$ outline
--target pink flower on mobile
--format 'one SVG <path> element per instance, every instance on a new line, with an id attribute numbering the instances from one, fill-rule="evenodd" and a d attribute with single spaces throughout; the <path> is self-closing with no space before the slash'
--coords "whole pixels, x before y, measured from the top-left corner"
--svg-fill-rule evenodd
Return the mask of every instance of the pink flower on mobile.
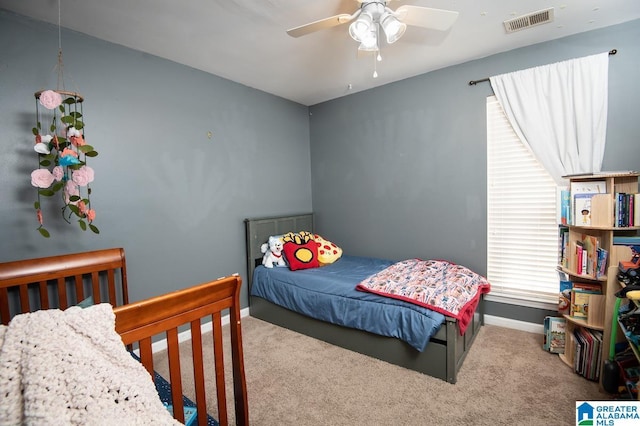
<path id="1" fill-rule="evenodd" d="M 70 204 L 77 204 L 77 201 L 74 202 L 70 201 L 70 197 L 73 196 L 79 196 L 79 190 L 77 186 L 74 182 L 70 180 L 66 184 L 64 188 L 64 195 L 65 203 Z"/>
<path id="2" fill-rule="evenodd" d="M 72 178 L 73 182 L 80 186 L 85 186 L 94 180 L 94 170 L 86 165 L 81 167 L 77 170 L 73 171 Z"/>
<path id="3" fill-rule="evenodd" d="M 43 188 L 49 188 L 54 181 L 54 177 L 52 173 L 47 169 L 35 169 L 31 174 L 31 183 L 34 187 Z"/>
<path id="4" fill-rule="evenodd" d="M 56 181 L 61 181 L 64 176 L 64 172 L 62 167 L 60 166 L 56 166 L 52 171 L 52 173 Z"/>
<path id="5" fill-rule="evenodd" d="M 50 109 L 54 109 L 61 105 L 62 101 L 62 96 L 58 93 L 52 90 L 45 90 L 40 94 L 39 101 L 45 108 Z"/>
<path id="6" fill-rule="evenodd" d="M 62 214 L 63 218 L 67 223 L 71 223 L 71 216 L 75 215 L 83 232 L 89 229 L 98 235 L 98 229 L 92 222 L 96 216 L 89 199 L 91 192 L 90 184 L 94 181 L 94 170 L 86 165 L 87 158 L 96 156 L 98 153 L 84 140 L 84 122 L 78 119 L 84 115 L 76 109 L 84 101 L 79 94 L 62 90 L 53 89 L 36 91 L 36 126 L 31 129 L 31 135 L 27 136 L 27 146 L 29 137 L 34 137 L 33 149 L 37 154 L 36 169 L 31 172 L 31 183 L 38 192 L 34 205 L 39 226 L 37 230 L 43 237 L 48 238 L 52 235 L 43 226 L 43 212 L 41 208 L 41 198 L 58 194 L 58 202 L 63 201 Z M 49 121 L 44 127 L 44 121 Z"/>

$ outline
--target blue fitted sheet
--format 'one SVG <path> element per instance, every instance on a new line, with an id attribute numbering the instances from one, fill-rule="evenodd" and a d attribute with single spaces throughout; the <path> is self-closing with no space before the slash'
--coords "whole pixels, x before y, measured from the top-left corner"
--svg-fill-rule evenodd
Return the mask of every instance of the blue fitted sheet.
<path id="1" fill-rule="evenodd" d="M 316 319 L 385 336 L 399 338 L 419 351 L 423 351 L 430 339 L 439 329 L 445 319 L 444 315 L 420 306 L 399 300 L 356 290 L 356 285 L 364 279 L 394 263 L 390 260 L 343 255 L 337 262 L 320 268 L 292 271 L 283 267 L 266 268 L 261 265 L 255 268 L 250 295 L 260 297 L 280 306 Z"/>

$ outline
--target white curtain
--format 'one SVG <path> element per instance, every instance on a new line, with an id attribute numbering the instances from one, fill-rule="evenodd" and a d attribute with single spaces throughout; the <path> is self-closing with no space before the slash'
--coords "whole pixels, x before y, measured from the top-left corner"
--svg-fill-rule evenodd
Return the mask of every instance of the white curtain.
<path id="1" fill-rule="evenodd" d="M 517 135 L 532 152 L 558 184 L 564 184 L 563 175 L 601 171 L 606 135 L 608 100 L 608 52 L 604 53 L 490 77 L 490 81 L 495 94 Z"/>

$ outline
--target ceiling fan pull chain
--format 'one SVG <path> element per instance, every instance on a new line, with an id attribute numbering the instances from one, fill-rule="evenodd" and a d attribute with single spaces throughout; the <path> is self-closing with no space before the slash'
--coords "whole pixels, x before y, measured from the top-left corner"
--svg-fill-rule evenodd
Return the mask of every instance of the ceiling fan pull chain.
<path id="1" fill-rule="evenodd" d="M 378 26 L 377 24 L 375 29 L 376 41 L 376 51 L 375 51 L 373 56 L 374 60 L 373 61 L 374 65 L 374 69 L 373 76 L 374 79 L 378 77 L 377 68 L 377 62 L 376 58 L 379 54 L 380 44 L 378 41 Z"/>
<path id="2" fill-rule="evenodd" d="M 374 69 L 373 78 L 377 78 L 378 77 L 377 70 L 377 62 L 379 62 L 382 60 L 381 51 L 381 43 L 379 43 L 378 38 L 377 36 L 376 38 L 376 42 L 377 46 L 376 47 L 376 51 L 374 57 Z M 379 26 L 376 26 L 376 37 L 379 33 Z"/>
<path id="3" fill-rule="evenodd" d="M 378 63 L 376 56 L 374 56 L 374 68 L 373 77 L 374 79 L 378 77 L 377 68 L 377 61 Z"/>

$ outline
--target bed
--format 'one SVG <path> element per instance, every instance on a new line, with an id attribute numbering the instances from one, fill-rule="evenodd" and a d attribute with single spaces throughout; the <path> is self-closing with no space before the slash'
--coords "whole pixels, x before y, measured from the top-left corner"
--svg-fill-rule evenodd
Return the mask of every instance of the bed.
<path id="1" fill-rule="evenodd" d="M 88 252 L 0 263 L 0 317 L 5 331 L 24 318 L 34 318 L 40 314 L 65 314 L 84 315 L 97 310 L 108 311 L 114 318 L 117 345 L 130 351 L 123 351 L 127 360 L 136 359 L 148 373 L 148 381 L 160 406 L 159 418 L 171 411 L 174 419 L 182 423 L 205 425 L 228 425 L 230 416 L 227 407 L 227 386 L 233 387 L 235 424 L 248 425 L 248 406 L 243 357 L 239 298 L 241 283 L 240 276 L 234 275 L 133 303 L 129 303 L 125 254 L 122 247 Z M 153 346 L 158 345 L 167 349 L 169 374 L 165 377 L 156 373 L 154 367 Z M 223 333 L 228 333 L 231 357 L 232 385 L 226 385 L 223 350 Z M 191 341 L 191 360 L 180 359 L 179 344 L 185 337 Z M 213 345 L 203 345 L 202 335 L 211 329 L 213 335 Z M 207 389 L 214 389 L 216 406 L 207 405 Z M 193 389 L 183 388 L 184 376 L 193 375 Z M 213 365 L 205 365 L 203 354 L 212 351 Z M 222 327 L 222 314 L 228 310 L 229 327 Z M 140 419 L 132 419 L 131 425 L 141 423 Z M 84 303 L 89 309 L 82 309 Z M 192 366 L 185 369 L 185 363 Z"/>
<path id="2" fill-rule="evenodd" d="M 245 219 L 246 246 L 251 316 L 327 342 L 345 348 L 441 379 L 453 384 L 468 352 L 484 321 L 484 303 L 482 295 L 462 333 L 458 319 L 438 314 L 434 315 L 421 311 L 420 315 L 438 326 L 429 336 L 427 345 L 421 350 L 417 349 L 421 344 L 396 336 L 387 336 L 357 328 L 347 327 L 285 308 L 280 299 L 272 299 L 268 291 L 262 290 L 274 282 L 289 281 L 304 277 L 297 285 L 308 290 L 319 286 L 315 280 L 323 280 L 304 271 L 290 271 L 286 268 L 265 268 L 262 264 L 263 253 L 260 246 L 271 236 L 304 230 L 314 232 L 313 213 Z M 360 267 L 358 262 L 390 264 L 395 262 L 388 260 L 356 257 L 345 254 L 336 264 L 344 263 L 347 270 Z M 365 278 L 366 271 L 360 275 L 347 273 L 350 285 L 355 288 L 361 278 Z M 409 310 L 416 311 L 416 305 L 396 300 L 389 303 L 396 306 L 407 305 Z M 332 269 L 333 265 L 317 268 L 319 273 L 326 268 L 330 275 L 339 275 L 343 273 Z M 367 298 L 391 299 L 373 294 L 361 296 Z M 405 322 L 418 321 L 413 317 L 402 317 Z M 352 298 L 354 290 L 343 299 Z M 432 325 L 427 325 L 422 328 L 427 331 Z M 269 284 L 259 283 L 266 279 Z M 356 262 L 351 265 L 344 262 Z M 295 279 L 291 274 L 298 274 Z"/>

